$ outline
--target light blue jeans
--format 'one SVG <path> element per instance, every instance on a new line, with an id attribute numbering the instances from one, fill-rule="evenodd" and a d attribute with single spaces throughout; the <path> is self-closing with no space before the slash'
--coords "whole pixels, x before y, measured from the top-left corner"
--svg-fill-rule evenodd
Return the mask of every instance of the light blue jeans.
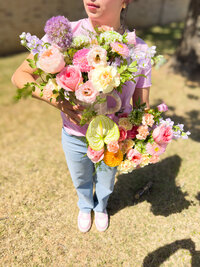
<path id="1" fill-rule="evenodd" d="M 79 200 L 78 201 L 78 206 L 81 211 L 88 213 L 92 210 L 97 212 L 101 212 L 105 211 L 110 194 L 113 193 L 116 170 L 118 169 L 107 166 L 104 162 L 97 168 L 96 173 L 93 162 L 86 156 L 87 150 L 86 142 L 84 141 L 84 137 L 80 137 L 72 135 L 69 135 L 62 127 L 62 144 L 66 159 L 68 167 L 72 180 L 77 192 Z M 95 186 L 95 192 L 93 197 L 93 186 Z"/>

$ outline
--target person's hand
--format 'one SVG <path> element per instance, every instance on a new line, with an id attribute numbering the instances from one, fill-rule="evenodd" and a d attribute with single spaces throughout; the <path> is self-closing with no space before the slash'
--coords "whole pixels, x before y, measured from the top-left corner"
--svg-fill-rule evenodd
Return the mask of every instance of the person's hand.
<path id="1" fill-rule="evenodd" d="M 79 104 L 73 105 L 68 101 L 66 99 L 66 101 L 62 103 L 62 110 L 67 119 L 73 123 L 77 125 L 79 125 L 82 117 L 82 112 L 84 109 L 84 107 Z"/>

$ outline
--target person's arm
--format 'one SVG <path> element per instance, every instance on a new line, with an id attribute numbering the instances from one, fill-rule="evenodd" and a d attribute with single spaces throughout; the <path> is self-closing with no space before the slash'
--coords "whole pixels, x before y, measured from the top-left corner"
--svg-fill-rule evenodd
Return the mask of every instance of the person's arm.
<path id="1" fill-rule="evenodd" d="M 32 97 L 36 98 L 40 100 L 44 101 L 49 104 L 64 112 L 67 118 L 71 121 L 76 124 L 79 124 L 81 117 L 81 112 L 84 108 L 78 105 L 73 106 L 66 100 L 61 100 L 56 101 L 56 99 L 52 99 L 52 101 L 51 101 L 43 96 L 42 98 L 40 95 L 40 90 L 37 86 L 34 92 L 32 92 Z M 17 69 L 12 76 L 11 80 L 14 86 L 15 85 L 18 89 L 23 88 L 26 83 L 29 82 L 38 82 L 35 80 L 39 77 L 38 76 L 33 74 L 33 72 L 37 69 L 32 69 L 29 65 L 29 64 L 25 59 L 23 62 Z M 31 52 L 26 59 L 33 59 L 33 55 Z"/>
<path id="2" fill-rule="evenodd" d="M 136 88 L 132 98 L 132 103 L 134 108 L 135 106 L 136 100 L 138 103 L 139 98 L 140 100 L 140 104 L 146 103 L 147 109 L 151 108 L 150 107 L 149 102 L 149 97 L 150 87 L 145 87 L 147 88 Z"/>

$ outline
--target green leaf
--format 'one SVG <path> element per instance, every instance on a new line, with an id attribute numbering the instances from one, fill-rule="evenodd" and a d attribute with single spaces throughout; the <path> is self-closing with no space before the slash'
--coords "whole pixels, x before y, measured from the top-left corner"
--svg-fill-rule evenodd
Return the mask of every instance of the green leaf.
<path id="1" fill-rule="evenodd" d="M 35 67 L 36 69 L 35 61 L 31 59 L 25 59 L 29 62 L 29 66 L 34 69 Z"/>

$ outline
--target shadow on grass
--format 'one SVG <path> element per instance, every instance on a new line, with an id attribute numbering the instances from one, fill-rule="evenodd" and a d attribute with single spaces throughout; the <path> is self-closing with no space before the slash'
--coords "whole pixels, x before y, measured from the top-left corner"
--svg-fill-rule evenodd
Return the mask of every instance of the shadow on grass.
<path id="1" fill-rule="evenodd" d="M 180 168 L 181 164 L 181 158 L 177 155 L 167 158 L 160 162 L 156 164 L 150 165 L 140 169 L 134 170 L 132 173 L 118 176 L 114 191 L 111 195 L 108 204 L 109 215 L 113 215 L 122 209 L 128 206 L 132 206 L 144 201 L 151 203 L 151 210 L 155 216 L 156 215 L 168 216 L 171 214 L 180 212 L 184 209 L 188 209 L 191 203 L 184 198 L 188 193 L 183 193 L 180 188 L 176 185 L 175 180 Z M 143 195 L 139 200 L 135 200 L 134 196 L 139 189 L 145 185 L 149 181 L 153 181 L 153 186 L 151 190 L 151 194 Z"/>
<path id="2" fill-rule="evenodd" d="M 179 116 L 175 114 L 175 108 L 174 106 L 170 106 L 168 105 L 169 110 L 172 111 L 173 111 L 174 114 L 169 116 L 175 123 L 175 124 L 179 123 L 184 124 L 184 131 L 190 131 L 191 133 L 192 134 L 188 137 L 191 139 L 197 142 L 200 142 L 200 133 L 199 135 L 200 127 L 200 110 L 194 110 L 196 109 L 190 110 L 191 111 L 185 113 L 184 116 Z M 152 108 L 154 108 L 158 105 L 164 101 L 162 99 L 158 99 L 155 105 L 152 106 Z M 163 117 L 167 117 L 164 115 L 163 113 Z"/>
<path id="3" fill-rule="evenodd" d="M 143 267 L 157 267 L 161 266 L 161 264 L 165 262 L 169 257 L 175 253 L 180 249 L 185 249 L 189 251 L 191 255 L 192 259 L 191 260 L 191 267 L 195 267 L 200 266 L 200 251 L 196 251 L 195 248 L 195 243 L 189 238 L 190 239 L 186 239 L 178 240 L 172 243 L 159 248 L 146 256 L 143 262 Z"/>

